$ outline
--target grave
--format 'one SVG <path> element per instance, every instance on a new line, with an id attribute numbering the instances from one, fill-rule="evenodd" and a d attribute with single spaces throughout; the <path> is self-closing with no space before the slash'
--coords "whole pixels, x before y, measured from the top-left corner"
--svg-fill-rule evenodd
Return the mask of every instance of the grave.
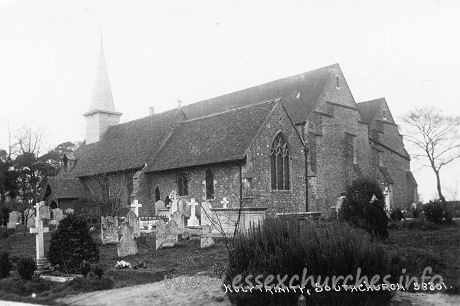
<path id="1" fill-rule="evenodd" d="M 131 225 L 126 222 L 124 222 L 121 226 L 121 234 L 122 236 L 117 246 L 117 253 L 118 257 L 123 257 L 137 254 L 138 250 L 137 249 L 137 244 L 134 238 L 134 229 Z"/>
<path id="2" fill-rule="evenodd" d="M 171 220 L 176 222 L 177 225 L 179 230 L 183 230 L 185 227 L 185 219 L 184 215 L 182 215 L 180 211 L 177 211 L 173 213 L 171 217 Z"/>
<path id="3" fill-rule="evenodd" d="M 171 221 L 167 223 L 162 222 L 157 224 L 156 229 L 156 250 L 166 247 L 171 247 L 178 243 L 178 229 L 177 224 L 173 221 Z"/>
<path id="4" fill-rule="evenodd" d="M 129 211 L 126 216 L 126 219 L 129 224 L 129 225 L 133 227 L 133 231 L 134 237 L 140 237 L 140 223 L 139 219 L 137 215 L 131 211 Z"/>
<path id="5" fill-rule="evenodd" d="M 30 208 L 24 211 L 24 217 L 26 221 L 25 223 L 26 223 L 27 228 L 31 228 L 35 226 L 35 210 L 31 208 Z"/>
<path id="6" fill-rule="evenodd" d="M 131 203 L 131 208 L 134 208 L 134 213 L 138 218 L 139 216 L 139 208 L 142 207 L 142 204 L 138 203 L 138 200 L 136 199 L 134 199 L 132 205 Z"/>
<path id="7" fill-rule="evenodd" d="M 117 243 L 118 243 L 118 218 L 109 216 L 107 217 L 101 217 L 101 236 L 102 244 Z"/>
<path id="8" fill-rule="evenodd" d="M 48 220 L 51 219 L 50 213 L 49 206 L 48 206 L 44 204 L 40 207 L 39 213 L 40 217 L 40 219 L 44 220 L 44 219 Z"/>
<path id="9" fill-rule="evenodd" d="M 65 209 L 64 213 L 67 215 L 70 215 L 74 213 L 74 209 L 70 208 L 66 208 L 68 209 Z"/>
<path id="10" fill-rule="evenodd" d="M 191 208 L 190 217 L 187 222 L 187 226 L 199 226 L 199 221 L 196 217 L 196 213 L 195 208 L 198 204 L 193 197 L 190 202 L 188 204 Z"/>
<path id="11" fill-rule="evenodd" d="M 54 219 L 58 221 L 58 223 L 64 218 L 63 211 L 63 210 L 59 208 L 55 208 L 54 210 L 53 208 L 53 215 Z"/>
<path id="12" fill-rule="evenodd" d="M 44 243 L 43 234 L 49 232 L 49 227 L 43 227 L 43 221 L 40 217 L 40 207 L 43 207 L 44 202 L 40 202 L 35 205 L 36 212 L 35 223 L 35 227 L 30 229 L 30 233 L 36 234 L 36 255 L 37 267 L 37 271 L 43 271 L 48 263 L 44 253 Z"/>
<path id="13" fill-rule="evenodd" d="M 211 235 L 211 231 L 212 229 L 210 225 L 203 225 L 202 228 L 202 235 L 200 241 L 200 247 L 203 248 L 207 248 L 213 246 L 215 243 Z"/>

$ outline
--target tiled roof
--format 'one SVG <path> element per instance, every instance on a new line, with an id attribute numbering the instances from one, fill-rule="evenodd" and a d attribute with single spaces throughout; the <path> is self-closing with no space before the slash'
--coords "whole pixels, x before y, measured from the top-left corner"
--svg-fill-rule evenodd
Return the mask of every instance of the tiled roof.
<path id="1" fill-rule="evenodd" d="M 244 159 L 243 158 L 252 141 L 272 110 L 276 106 L 277 101 L 271 101 L 262 103 L 217 114 L 201 118 L 184 121 L 182 123 L 168 140 L 153 161 L 147 163 L 146 172 L 158 171 L 231 161 Z"/>
<path id="2" fill-rule="evenodd" d="M 58 199 L 69 198 L 74 199 L 83 197 L 86 195 L 86 191 L 84 187 L 78 178 L 60 177 L 48 177 L 47 183 L 50 187 L 52 191 L 52 199 Z"/>
<path id="3" fill-rule="evenodd" d="M 376 99 L 358 103 L 357 104 L 358 109 L 361 115 L 363 120 L 366 124 L 370 124 L 381 107 L 382 103 L 384 103 L 385 99 L 386 98 L 378 98 L 380 99 Z"/>
<path id="4" fill-rule="evenodd" d="M 280 98 L 294 124 L 303 123 L 314 108 L 319 98 L 331 76 L 331 68 L 339 68 L 338 63 L 328 66 L 304 73 L 281 79 L 221 96 L 205 100 L 195 103 L 183 106 L 183 110 L 189 119 L 202 117 L 212 114 L 250 105 L 250 104 Z"/>
<path id="5" fill-rule="evenodd" d="M 117 125 L 109 128 L 100 141 L 88 145 L 84 144 L 74 153 L 77 159 L 77 163 L 72 173 L 73 176 L 80 177 L 112 172 L 141 168 L 148 159 L 150 155 L 155 156 L 158 151 L 167 138 L 180 123 L 184 118 L 184 114 L 179 110 L 175 109 L 170 111 L 146 117 Z"/>

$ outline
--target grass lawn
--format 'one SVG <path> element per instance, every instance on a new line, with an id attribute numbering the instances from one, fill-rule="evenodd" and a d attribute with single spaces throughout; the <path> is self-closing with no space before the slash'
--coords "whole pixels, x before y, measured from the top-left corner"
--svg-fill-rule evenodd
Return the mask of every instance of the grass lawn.
<path id="1" fill-rule="evenodd" d="M 223 240 L 217 238 L 215 247 L 207 249 L 200 249 L 200 240 L 183 240 L 172 248 L 155 250 L 155 234 L 148 234 L 138 239 L 138 255 L 130 256 L 121 259 L 130 262 L 134 266 L 140 264 L 146 268 L 123 270 L 114 270 L 115 263 L 120 260 L 117 256 L 116 245 L 99 245 L 100 257 L 100 264 L 106 272 L 105 276 L 112 280 L 114 288 L 159 281 L 165 276 L 194 275 L 198 272 L 205 272 L 212 276 L 216 275 L 212 269 L 215 264 L 222 266 L 227 265 L 227 251 Z M 390 230 L 389 243 L 384 246 L 391 252 L 404 257 L 403 267 L 407 269 L 406 275 L 415 276 L 421 276 L 425 266 L 431 266 L 435 272 L 442 275 L 446 285 L 456 287 L 458 293 L 460 270 L 460 223 L 455 226 L 442 226 L 438 229 L 432 231 L 428 230 L 412 229 Z M 45 284 L 43 288 L 36 288 L 38 295 L 34 299 L 30 297 L 30 292 L 24 289 L 20 294 L 14 294 L 8 293 L 13 277 L 5 280 L 0 280 L 0 298 L 33 302 L 52 303 L 53 299 L 87 290 L 80 288 L 75 289 L 61 284 Z M 22 229 L 7 237 L 4 229 L 0 229 L 0 251 L 7 251 L 13 259 L 21 257 L 35 257 L 35 236 L 27 233 L 24 237 Z M 47 250 L 51 234 L 45 234 L 45 248 Z M 99 233 L 94 231 L 93 237 L 100 242 Z"/>

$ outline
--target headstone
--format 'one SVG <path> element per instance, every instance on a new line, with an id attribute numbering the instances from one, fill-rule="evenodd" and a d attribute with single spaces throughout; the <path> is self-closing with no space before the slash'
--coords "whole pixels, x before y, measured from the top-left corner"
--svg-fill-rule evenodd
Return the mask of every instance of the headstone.
<path id="1" fill-rule="evenodd" d="M 26 221 L 26 224 L 27 228 L 31 228 L 35 226 L 35 210 L 33 209 L 28 209 L 24 211 L 24 217 Z"/>
<path id="2" fill-rule="evenodd" d="M 40 218 L 41 219 L 43 220 L 44 219 L 48 220 L 51 219 L 50 214 L 49 206 L 45 205 L 42 205 L 40 208 L 39 212 Z"/>
<path id="3" fill-rule="evenodd" d="M 59 223 L 63 218 L 64 217 L 63 214 L 63 210 L 59 208 L 55 208 L 54 210 L 53 208 L 53 216 L 55 220 Z"/>
<path id="4" fill-rule="evenodd" d="M 15 223 L 15 224 L 20 222 L 21 218 L 21 213 L 17 211 L 13 211 L 9 213 L 9 222 L 14 223 Z"/>
<path id="5" fill-rule="evenodd" d="M 183 199 L 179 199 L 177 205 L 177 210 L 181 212 L 181 214 L 185 216 L 186 217 L 190 217 L 190 210 L 188 206 L 186 201 Z"/>
<path id="6" fill-rule="evenodd" d="M 63 212 L 67 215 L 70 215 L 74 213 L 74 209 L 70 208 L 68 208 Z"/>
<path id="7" fill-rule="evenodd" d="M 101 217 L 101 236 L 102 244 L 114 243 L 118 243 L 118 218 L 109 216 L 107 217 Z"/>
<path id="8" fill-rule="evenodd" d="M 142 204 L 138 203 L 138 200 L 136 199 L 134 199 L 132 205 L 131 203 L 131 208 L 134 208 L 134 212 L 137 217 L 139 217 L 139 208 L 142 207 Z"/>
<path id="9" fill-rule="evenodd" d="M 118 257 L 123 257 L 137 254 L 138 250 L 137 249 L 137 244 L 134 238 L 134 228 L 129 224 L 125 222 L 121 226 L 121 234 L 122 236 L 117 246 L 117 253 Z"/>
<path id="10" fill-rule="evenodd" d="M 203 226 L 202 227 L 202 235 L 200 241 L 200 247 L 203 248 L 207 248 L 213 246 L 215 243 L 211 235 L 211 231 L 212 229 L 210 225 L 205 225 Z"/>
<path id="11" fill-rule="evenodd" d="M 177 211 L 172 214 L 171 219 L 173 221 L 177 224 L 179 230 L 183 230 L 185 226 L 185 218 L 181 213 L 180 211 Z"/>
<path id="12" fill-rule="evenodd" d="M 37 268 L 39 271 L 42 270 L 43 266 L 46 262 L 47 261 L 44 253 L 44 243 L 43 234 L 49 232 L 49 228 L 47 227 L 43 227 L 43 220 L 41 220 L 40 215 L 40 208 L 44 206 L 44 202 L 43 201 L 35 204 L 35 210 L 36 208 L 35 226 L 34 228 L 30 228 L 30 233 L 36 234 L 36 252 Z"/>
<path id="13" fill-rule="evenodd" d="M 135 238 L 140 237 L 140 223 L 139 219 L 137 215 L 131 211 L 129 211 L 126 216 L 126 219 L 130 226 L 131 225 L 133 228 L 133 234 Z"/>
<path id="14" fill-rule="evenodd" d="M 8 222 L 7 225 L 7 229 L 15 229 L 16 227 L 16 222 Z"/>
<path id="15" fill-rule="evenodd" d="M 173 221 L 172 221 L 168 223 L 161 222 L 157 223 L 156 228 L 156 248 L 157 250 L 165 247 L 171 247 L 175 245 L 178 241 L 178 231 L 177 224 Z"/>
<path id="16" fill-rule="evenodd" d="M 198 204 L 193 197 L 191 200 L 192 201 L 187 204 L 190 206 L 191 206 L 191 210 L 190 217 L 187 222 L 187 226 L 199 226 L 199 221 L 196 217 L 195 210 L 195 208 Z"/>
<path id="17" fill-rule="evenodd" d="M 200 216 L 201 220 L 200 220 L 201 225 L 212 225 L 212 220 L 211 222 L 212 214 L 211 210 L 212 206 L 211 203 L 207 201 L 203 202 L 202 202 L 200 206 L 201 210 Z"/>
<path id="18" fill-rule="evenodd" d="M 156 202 L 155 203 L 155 216 L 158 216 L 158 210 L 161 209 L 165 209 L 166 207 L 165 203 L 161 200 L 160 200 Z"/>
<path id="19" fill-rule="evenodd" d="M 212 237 L 211 236 L 207 236 L 205 237 L 201 237 L 200 242 L 200 247 L 203 248 L 207 248 L 213 246 L 215 243 Z"/>
<path id="20" fill-rule="evenodd" d="M 229 201 L 228 201 L 226 197 L 223 197 L 223 200 L 221 202 L 222 206 L 223 204 L 222 208 L 226 208 L 224 209 L 228 208 Z"/>

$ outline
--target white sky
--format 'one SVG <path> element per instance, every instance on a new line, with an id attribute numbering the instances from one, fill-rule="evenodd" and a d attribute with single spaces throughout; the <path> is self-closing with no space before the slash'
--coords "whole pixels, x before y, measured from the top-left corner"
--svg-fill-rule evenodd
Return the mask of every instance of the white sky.
<path id="1" fill-rule="evenodd" d="M 6 146 L 8 126 L 13 131 L 26 124 L 45 130 L 47 145 L 51 147 L 68 140 L 84 140 L 84 122 L 82 114 L 88 109 L 98 56 L 100 32 L 104 34 L 104 46 L 116 108 L 123 113 L 122 122 L 148 115 L 149 105 L 160 111 L 176 107 L 178 98 L 186 104 L 336 63 L 340 64 L 357 102 L 385 96 L 396 119 L 415 106 L 433 104 L 453 115 L 460 115 L 460 100 L 457 93 L 460 86 L 460 0 L 430 1 L 209 1 L 28 1 L 0 0 L 0 148 Z M 434 175 L 428 170 L 421 170 L 416 163 L 412 165 L 424 199 L 432 198 L 435 193 Z M 447 196 L 460 198 L 460 179 L 455 174 L 458 162 L 443 173 Z"/>

